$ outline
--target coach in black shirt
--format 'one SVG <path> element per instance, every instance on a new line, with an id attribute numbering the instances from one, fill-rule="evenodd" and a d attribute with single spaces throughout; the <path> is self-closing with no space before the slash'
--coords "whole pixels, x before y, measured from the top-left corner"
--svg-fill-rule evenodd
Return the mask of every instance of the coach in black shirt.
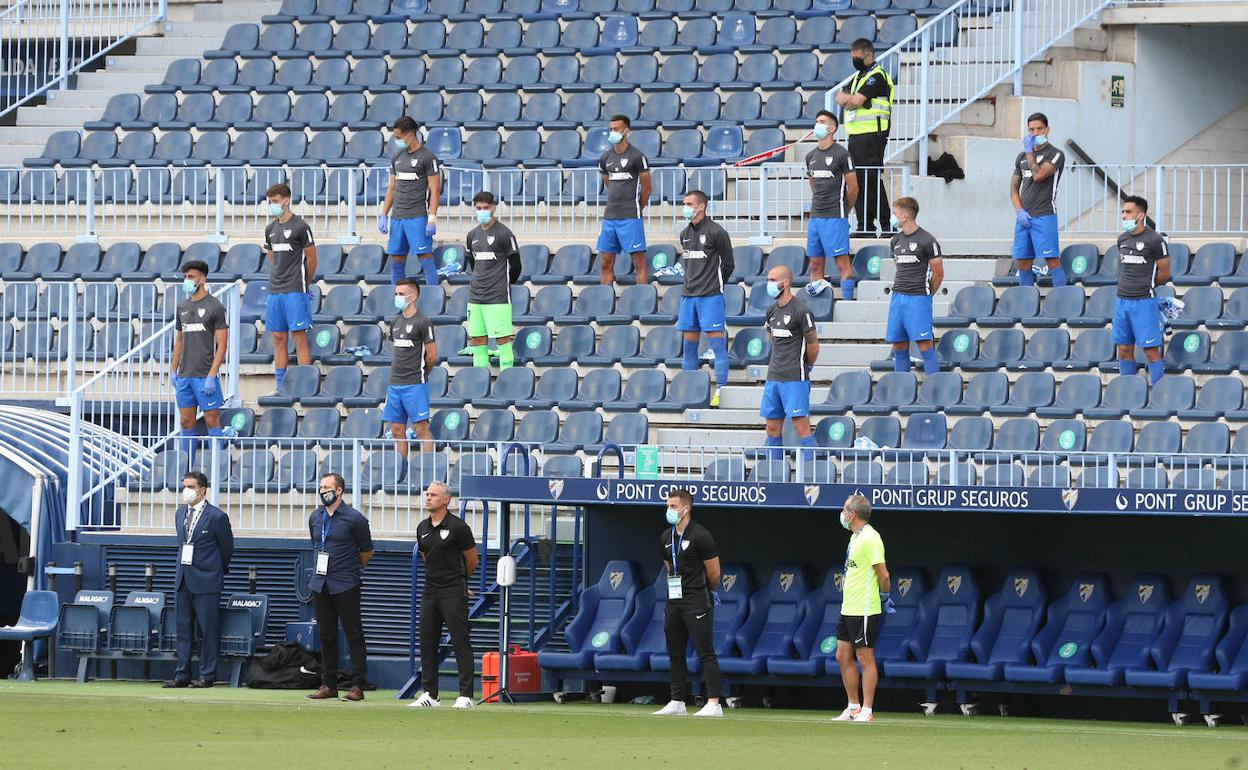
<path id="1" fill-rule="evenodd" d="M 319 495 L 322 503 L 309 517 L 309 529 L 314 551 L 315 563 L 310 583 L 322 654 L 322 686 L 307 698 L 317 700 L 338 698 L 338 626 L 341 621 L 348 644 L 352 668 L 352 685 L 345 699 L 362 702 L 367 670 L 366 650 L 360 605 L 362 570 L 373 556 L 374 547 L 368 522 L 363 514 L 342 501 L 346 482 L 338 473 L 328 473 L 321 478 Z"/>
<path id="2" fill-rule="evenodd" d="M 442 482 L 434 482 L 425 491 L 425 506 L 430 516 L 421 521 L 417 529 L 417 547 L 424 563 L 424 583 L 419 618 L 423 693 L 409 706 L 414 707 L 440 707 L 437 654 L 439 641 L 444 623 L 451 637 L 459 675 L 459 695 L 453 707 L 457 709 L 473 708 L 474 658 L 469 632 L 467 581 L 477 567 L 479 559 L 474 534 L 462 519 L 449 513 L 450 488 Z"/>
<path id="3" fill-rule="evenodd" d="M 707 689 L 707 703 L 695 716 L 704 717 L 722 717 L 720 672 L 713 644 L 713 592 L 720 583 L 720 564 L 716 544 L 708 529 L 692 521 L 692 498 L 687 490 L 673 490 L 668 497 L 667 520 L 672 525 L 660 538 L 667 579 L 667 600 L 664 617 L 664 627 L 671 674 L 671 701 L 655 715 L 685 715 L 689 691 L 687 680 L 686 648 L 691 638 L 702 665 Z"/>

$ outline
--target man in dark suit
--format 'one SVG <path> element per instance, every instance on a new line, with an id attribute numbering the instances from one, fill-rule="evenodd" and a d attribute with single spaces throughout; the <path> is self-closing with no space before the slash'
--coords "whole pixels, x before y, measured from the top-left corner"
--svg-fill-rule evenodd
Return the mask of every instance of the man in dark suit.
<path id="1" fill-rule="evenodd" d="M 192 471 L 184 474 L 182 496 L 184 504 L 174 515 L 178 542 L 178 563 L 175 579 L 176 598 L 177 662 L 173 679 L 163 686 L 167 688 L 193 687 L 198 688 L 212 687 L 215 681 L 219 639 L 219 603 L 225 575 L 233 552 L 233 534 L 228 516 L 220 509 L 207 502 L 208 480 L 204 472 Z M 190 673 L 193 624 L 198 626 L 201 639 L 200 664 L 200 678 L 192 682 Z"/>

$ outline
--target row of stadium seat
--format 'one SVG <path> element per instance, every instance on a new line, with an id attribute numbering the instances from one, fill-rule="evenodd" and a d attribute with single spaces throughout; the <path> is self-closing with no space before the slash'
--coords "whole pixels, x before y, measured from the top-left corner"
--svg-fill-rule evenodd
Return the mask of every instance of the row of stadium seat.
<path id="1" fill-rule="evenodd" d="M 1031 286 L 1006 288 L 998 301 L 990 286 L 975 285 L 961 289 L 955 296 L 948 315 L 934 318 L 933 323 L 938 328 L 984 327 L 995 328 L 1019 325 L 1029 328 L 1040 328 L 1064 325 L 1076 328 L 1105 326 L 1113 319 L 1118 291 L 1115 286 L 1102 286 L 1085 295 L 1083 287 L 1071 285 L 1049 289 L 1041 305 L 1039 290 Z M 1192 286 L 1180 296 L 1185 305 L 1182 316 L 1166 322 L 1171 328 L 1194 328 L 1198 326 L 1220 329 L 1243 329 L 1248 322 L 1248 285 L 1237 288 L 1227 299 L 1221 287 L 1190 283 L 1201 276 L 1184 276 L 1181 285 Z M 1175 289 L 1163 285 L 1155 290 L 1156 296 L 1176 297 Z"/>
<path id="2" fill-rule="evenodd" d="M 350 130 L 359 143 L 371 142 L 369 130 L 385 129 L 403 114 L 417 115 L 428 129 L 442 128 L 526 130 L 543 129 L 547 132 L 585 128 L 584 138 L 594 150 L 601 136 L 597 132 L 615 114 L 628 116 L 635 130 L 658 129 L 662 131 L 726 123 L 743 126 L 748 130 L 809 127 L 822 103 L 791 90 L 762 94 L 742 90 L 723 97 L 713 92 L 696 92 L 685 97 L 673 91 L 650 94 L 643 105 L 637 93 L 612 93 L 604 99 L 598 93 L 533 93 L 524 98 L 514 90 L 485 96 L 471 91 L 444 95 L 440 92 L 381 92 L 370 86 L 371 96 L 332 88 L 332 101 L 319 92 L 290 96 L 285 87 L 275 93 L 261 82 L 246 93 L 226 93 L 218 100 L 209 94 L 193 93 L 179 99 L 173 94 L 152 94 L 141 100 L 139 94 L 125 93 L 111 97 L 100 119 L 83 124 L 87 131 L 137 131 L 159 129 L 163 134 L 176 131 L 253 130 L 277 129 Z M 455 138 L 431 132 L 436 147 L 454 152 Z M 349 157 L 377 158 L 381 153 L 357 146 L 346 149 Z M 154 152 L 157 158 L 175 154 L 158 146 Z M 361 80 L 366 76 L 355 69 L 353 76 Z M 183 139 L 169 139 L 169 143 L 187 142 Z M 267 80 L 265 72 L 254 79 Z"/>
<path id="3" fill-rule="evenodd" d="M 1050 600 L 1040 575 L 1032 569 L 1011 570 L 998 593 L 983 599 L 973 573 L 964 567 L 946 567 L 930 589 L 921 570 L 901 569 L 892 571 L 892 597 L 898 612 L 886 616 L 874 651 L 884 674 L 881 686 L 927 689 L 932 702 L 935 689 L 956 689 L 960 703 L 967 693 L 996 688 L 1022 691 L 1071 685 L 1081 694 L 1126 695 L 1177 698 L 1189 690 L 1240 691 L 1248 684 L 1248 605 L 1231 612 L 1219 576 L 1195 575 L 1181 596 L 1171 601 L 1165 577 L 1145 574 L 1131 583 L 1117 601 L 1105 576 L 1090 573 L 1077 576 L 1064 595 Z M 838 675 L 836 633 L 842 599 L 840 566 L 829 569 L 820 588 L 811 588 L 801 565 L 780 565 L 756 592 L 746 565 L 725 565 L 712 637 L 722 673 L 731 683 L 749 683 L 753 677 L 821 685 Z M 539 664 L 561 678 L 606 680 L 652 670 L 661 679 L 669 668 L 662 626 L 666 589 L 662 574 L 652 586 L 641 588 L 633 563 L 613 560 L 607 564 L 601 579 L 582 594 L 580 608 L 565 631 L 569 652 L 539 652 Z M 691 649 L 687 662 L 695 674 L 701 666 Z M 1127 692 L 1108 689 L 1127 686 Z"/>
<path id="4" fill-rule="evenodd" d="M 102 590 L 80 590 L 73 601 L 62 604 L 57 625 L 58 653 L 71 654 L 78 658 L 78 679 L 84 681 L 90 663 L 95 659 L 172 660 L 176 652 L 175 610 L 163 592 L 131 591 L 122 604 L 114 604 L 114 592 Z M 233 658 L 230 683 L 238 687 L 242 662 L 257 653 L 263 645 L 268 613 L 267 595 L 235 593 L 229 596 L 221 610 L 220 623 L 219 654 L 228 659 Z"/>

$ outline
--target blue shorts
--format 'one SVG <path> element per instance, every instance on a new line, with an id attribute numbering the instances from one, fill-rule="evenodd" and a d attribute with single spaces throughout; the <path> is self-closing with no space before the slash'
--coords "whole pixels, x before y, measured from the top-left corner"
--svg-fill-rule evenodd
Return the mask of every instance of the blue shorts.
<path id="1" fill-rule="evenodd" d="M 810 381 L 769 381 L 765 385 L 759 414 L 766 419 L 782 419 L 786 417 L 800 417 L 809 415 Z"/>
<path id="2" fill-rule="evenodd" d="M 1032 218 L 1030 228 L 1025 228 L 1016 222 L 1015 227 L 1012 254 L 1014 260 L 1037 259 L 1056 259 L 1060 256 L 1057 219 L 1056 214 Z"/>
<path id="3" fill-rule="evenodd" d="M 1144 348 L 1161 347 L 1163 338 L 1161 318 L 1157 297 L 1146 297 L 1137 299 L 1117 298 L 1112 327 L 1112 340 L 1115 345 L 1137 345 Z"/>
<path id="4" fill-rule="evenodd" d="M 219 383 L 216 392 L 210 396 L 204 393 L 203 385 L 206 378 L 200 378 L 178 377 L 175 392 L 175 398 L 176 404 L 179 409 L 193 408 L 197 407 L 204 412 L 222 409 L 224 403 Z"/>
<path id="5" fill-rule="evenodd" d="M 644 252 L 647 247 L 643 223 L 639 217 L 631 219 L 603 220 L 596 246 L 596 252 L 614 254 Z"/>
<path id="6" fill-rule="evenodd" d="M 312 327 L 311 303 L 307 294 L 302 292 L 288 292 L 290 293 L 268 294 L 266 301 L 265 327 L 267 331 L 274 332 L 305 331 Z"/>
<path id="7" fill-rule="evenodd" d="M 812 217 L 809 222 L 808 235 L 806 248 L 807 256 L 816 258 L 848 256 L 850 251 L 849 230 L 849 220 L 845 218 L 819 217 Z"/>
<path id="8" fill-rule="evenodd" d="M 894 291 L 891 295 L 885 338 L 888 343 L 923 341 L 933 339 L 932 315 L 932 297 L 928 295 L 916 295 L 899 293 Z"/>
<path id="9" fill-rule="evenodd" d="M 431 255 L 433 250 L 432 238 L 426 234 L 427 217 L 413 217 L 413 218 L 390 220 L 390 233 L 386 252 L 388 255 L 405 257 L 413 254 L 420 255 Z"/>
<path id="10" fill-rule="evenodd" d="M 722 294 L 700 297 L 681 297 L 676 328 L 683 332 L 695 332 L 700 331 L 709 332 L 716 331 L 721 332 L 725 330 L 725 300 Z"/>
<path id="11" fill-rule="evenodd" d="M 382 417 L 384 423 L 399 423 L 404 425 L 427 421 L 430 415 L 430 410 L 427 384 L 413 384 L 409 385 L 388 385 Z"/>

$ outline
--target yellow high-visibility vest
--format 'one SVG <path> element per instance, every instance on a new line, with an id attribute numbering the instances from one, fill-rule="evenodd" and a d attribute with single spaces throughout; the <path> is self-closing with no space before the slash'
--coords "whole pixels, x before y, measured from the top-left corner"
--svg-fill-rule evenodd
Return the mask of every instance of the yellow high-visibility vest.
<path id="1" fill-rule="evenodd" d="M 888 132 L 890 124 L 891 108 L 895 93 L 895 85 L 888 73 L 877 63 L 867 71 L 855 75 L 850 85 L 850 93 L 855 94 L 873 76 L 877 74 L 883 78 L 888 86 L 888 96 L 872 98 L 857 109 L 847 109 L 844 113 L 847 135 Z"/>

